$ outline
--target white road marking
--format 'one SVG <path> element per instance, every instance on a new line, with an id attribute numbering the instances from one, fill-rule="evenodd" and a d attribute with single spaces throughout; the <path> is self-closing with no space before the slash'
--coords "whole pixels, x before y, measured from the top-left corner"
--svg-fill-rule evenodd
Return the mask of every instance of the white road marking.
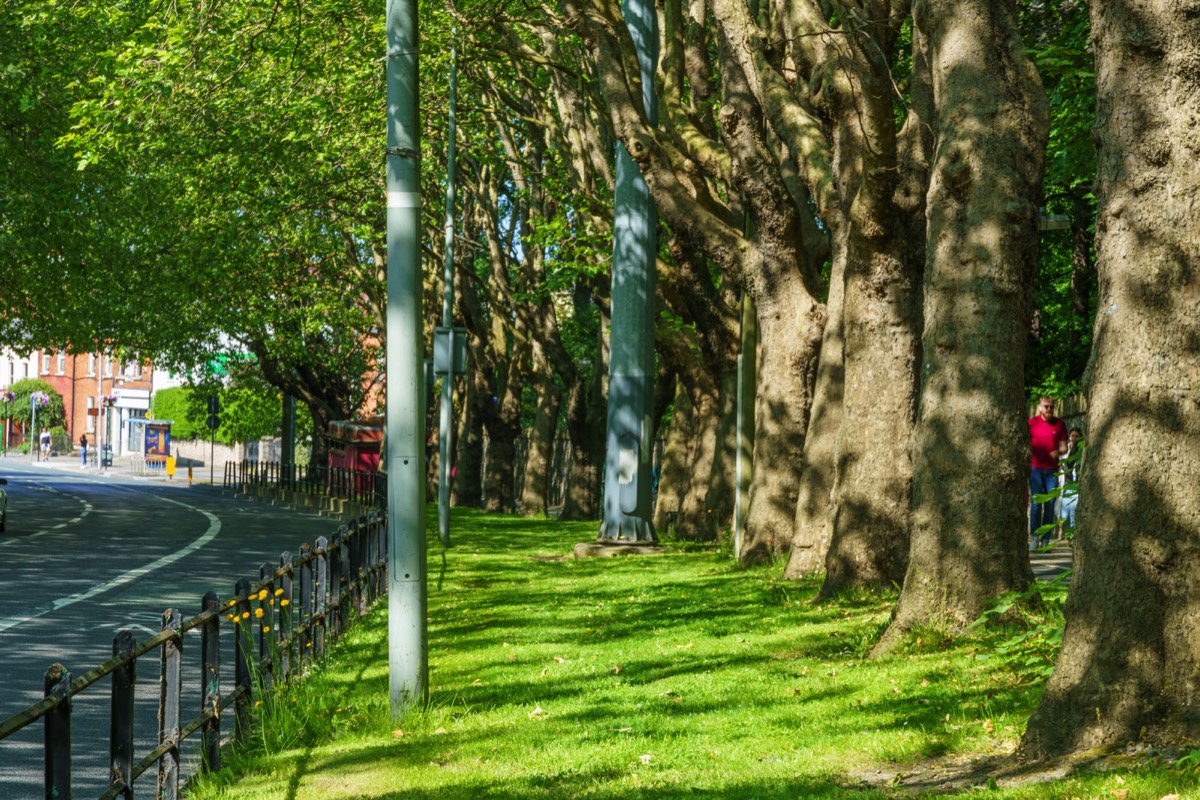
<path id="1" fill-rule="evenodd" d="M 141 577 L 171 564 L 195 552 L 213 540 L 221 529 L 221 522 L 216 516 L 205 510 L 169 498 L 158 497 L 162 500 L 202 514 L 209 520 L 210 524 L 205 533 L 186 546 L 155 561 L 124 573 L 109 581 L 95 585 L 82 592 L 52 601 L 50 604 L 35 609 L 26 614 L 0 620 L 0 632 L 96 596 L 129 583 Z"/>

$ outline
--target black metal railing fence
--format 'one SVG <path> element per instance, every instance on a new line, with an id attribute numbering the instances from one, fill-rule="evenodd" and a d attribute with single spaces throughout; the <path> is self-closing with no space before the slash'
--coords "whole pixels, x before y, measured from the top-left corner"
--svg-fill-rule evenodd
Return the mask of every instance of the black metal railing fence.
<path id="1" fill-rule="evenodd" d="M 384 593 L 387 583 L 386 517 L 374 513 L 302 547 L 297 558 L 285 551 L 277 564 L 261 564 L 257 583 L 245 578 L 236 581 L 232 599 L 222 602 L 214 590 L 203 595 L 200 613 L 184 621 L 176 608 L 164 612 L 160 632 L 136 644 L 132 632 L 121 629 L 114 638 L 112 658 L 75 679 L 62 663 L 52 664 L 45 674 L 44 698 L 0 722 L 0 743 L 41 719 L 44 725 L 45 798 L 71 798 L 72 747 L 71 711 L 74 698 L 111 676 L 108 788 L 100 800 L 133 799 L 135 782 L 157 764 L 156 797 L 165 800 L 179 797 L 183 744 L 199 733 L 200 770 L 219 769 L 223 710 L 234 706 L 234 738 L 244 738 L 250 726 L 250 709 L 255 698 L 268 703 L 275 685 L 286 684 L 303 664 L 325 657 L 328 643 L 336 639 Z M 158 746 L 135 761 L 133 729 L 137 663 L 153 651 L 159 651 Z M 200 632 L 199 715 L 185 722 L 182 718 L 184 634 Z M 224 694 L 221 689 L 221 636 L 235 636 L 233 689 Z"/>

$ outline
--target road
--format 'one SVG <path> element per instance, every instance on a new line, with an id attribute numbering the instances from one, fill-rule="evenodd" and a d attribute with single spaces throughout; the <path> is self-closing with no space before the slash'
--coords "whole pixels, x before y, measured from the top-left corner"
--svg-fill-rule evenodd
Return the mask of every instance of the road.
<path id="1" fill-rule="evenodd" d="M 186 479 L 152 481 L 115 473 L 103 475 L 72 468 L 48 468 L 11 457 L 0 460 L 0 476 L 8 479 L 9 508 L 7 530 L 0 535 L 0 561 L 5 573 L 0 585 L 0 720 L 41 699 L 44 672 L 55 661 L 66 665 L 76 677 L 111 657 L 113 636 L 123 628 L 131 629 L 137 642 L 158 631 L 163 610 L 173 606 L 186 618 L 198 614 L 203 594 L 214 589 L 223 600 L 233 595 L 233 582 L 242 576 L 256 580 L 262 562 L 277 563 L 281 553 L 333 532 L 338 524 L 328 518 L 241 501 L 205 485 L 189 486 Z M 73 707 L 73 797 L 99 797 L 107 783 L 108 679 L 78 696 Z M 42 796 L 42 724 L 36 723 L 0 744 L 0 800 L 21 800 Z M 135 761 L 157 745 L 158 659 L 147 655 L 138 665 Z M 184 638 L 185 684 L 182 705 L 185 722 L 200 712 L 199 690 L 195 680 L 200 638 L 197 632 Z M 232 686 L 231 642 L 224 641 L 222 685 Z M 153 769 L 137 784 L 143 794 L 153 785 Z M 196 762 L 192 746 L 184 763 Z"/>

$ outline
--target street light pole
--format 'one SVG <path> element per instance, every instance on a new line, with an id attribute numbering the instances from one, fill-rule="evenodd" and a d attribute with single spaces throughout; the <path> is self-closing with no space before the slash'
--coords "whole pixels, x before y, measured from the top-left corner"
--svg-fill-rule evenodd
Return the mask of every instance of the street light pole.
<path id="1" fill-rule="evenodd" d="M 424 370 L 420 230 L 420 130 L 418 108 L 418 0 L 386 0 L 386 34 L 387 143 L 386 154 L 387 242 L 386 445 L 389 560 L 388 579 L 389 702 L 394 718 L 413 707 L 426 705 L 428 698 L 428 677 L 424 452 Z"/>

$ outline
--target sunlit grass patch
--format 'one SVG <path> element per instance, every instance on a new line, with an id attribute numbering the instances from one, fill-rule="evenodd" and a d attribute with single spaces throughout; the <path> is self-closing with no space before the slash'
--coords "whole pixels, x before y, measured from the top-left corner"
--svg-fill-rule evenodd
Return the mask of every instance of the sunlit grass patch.
<path id="1" fill-rule="evenodd" d="M 815 604 L 819 581 L 782 582 L 777 566 L 741 570 L 713 548 L 675 549 L 655 558 L 563 559 L 577 542 L 594 539 L 595 526 L 455 512 L 453 549 L 431 548 L 429 601 L 430 707 L 393 721 L 387 706 L 386 603 L 377 608 L 340 643 L 330 659 L 288 690 L 294 721 L 272 717 L 271 724 L 296 726 L 282 749 L 254 745 L 233 755 L 225 772 L 197 781 L 191 796 L 204 800 L 219 798 L 629 798 L 883 798 L 896 790 L 860 785 L 858 777 L 876 767 L 893 771 L 929 759 L 991 755 L 1011 751 L 1042 686 L 979 659 L 996 631 L 959 641 L 915 642 L 903 653 L 873 662 L 866 656 L 888 620 L 894 596 L 863 593 Z M 1119 775 L 1061 781 L 1058 793 L 1039 787 L 988 792 L 988 796 L 1021 798 L 1109 796 Z M 1123 777 L 1150 793 L 1195 775 L 1161 769 Z"/>

